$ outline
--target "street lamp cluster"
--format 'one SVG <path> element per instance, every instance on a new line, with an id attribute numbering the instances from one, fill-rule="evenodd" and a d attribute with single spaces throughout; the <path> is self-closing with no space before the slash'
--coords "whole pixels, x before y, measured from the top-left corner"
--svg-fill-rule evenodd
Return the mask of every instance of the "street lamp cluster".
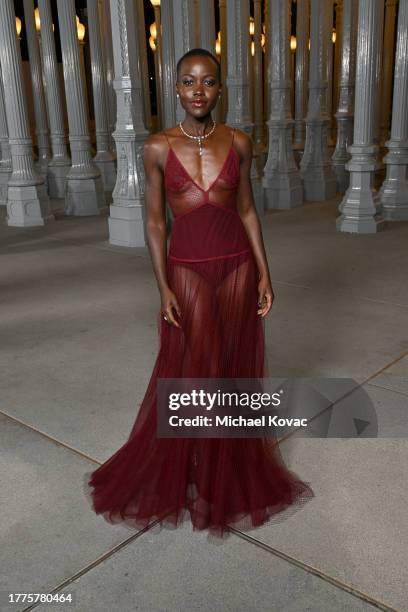
<path id="1" fill-rule="evenodd" d="M 150 48 L 154 53 L 157 49 L 156 41 L 157 35 L 157 25 L 154 21 L 150 26 L 149 30 L 150 32 L 149 42 Z M 249 32 L 251 37 L 250 46 L 251 44 L 251 55 L 255 56 L 255 43 L 254 39 L 255 27 L 254 18 L 250 16 Z M 219 30 L 215 43 L 215 49 L 216 55 L 221 56 L 221 33 Z M 261 43 L 262 52 L 265 52 L 265 47 L 266 41 L 265 32 L 266 28 L 265 24 L 262 24 Z M 291 35 L 290 40 L 290 47 L 291 51 L 296 51 L 296 36 Z M 158 7 L 160 6 L 160 0 L 150 0 L 153 6 Z M 336 31 L 333 27 L 332 38 L 333 45 L 336 40 Z M 308 43 L 309 51 L 310 49 L 310 38 Z"/>
<path id="2" fill-rule="evenodd" d="M 84 24 L 79 21 L 79 17 L 76 15 L 77 31 L 79 43 L 83 41 L 85 37 L 85 28 Z M 35 28 L 39 34 L 41 30 L 41 25 L 40 12 L 37 7 L 34 12 Z M 16 17 L 16 26 L 17 36 L 20 37 L 22 25 L 20 17 Z M 52 24 L 52 31 L 54 31 L 54 24 Z"/>
<path id="3" fill-rule="evenodd" d="M 80 21 L 78 16 L 76 16 L 77 30 L 78 39 L 81 43 L 84 39 L 85 35 L 85 26 Z M 40 33 L 41 28 L 41 24 L 40 15 L 38 7 L 34 10 L 35 26 L 37 33 Z M 21 18 L 17 17 L 15 18 L 16 24 L 16 29 L 17 35 L 19 38 L 21 33 L 22 27 L 22 23 Z M 54 32 L 54 24 L 52 24 L 52 29 Z"/>

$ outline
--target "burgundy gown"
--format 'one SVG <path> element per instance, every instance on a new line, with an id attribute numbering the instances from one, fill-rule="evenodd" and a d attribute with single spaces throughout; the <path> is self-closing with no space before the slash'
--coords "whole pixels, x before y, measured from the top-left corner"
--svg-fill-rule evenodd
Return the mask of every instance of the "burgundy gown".
<path id="1" fill-rule="evenodd" d="M 264 320 L 258 313 L 258 275 L 256 263 L 245 228 L 237 210 L 237 192 L 240 176 L 240 158 L 233 145 L 235 129 L 228 154 L 217 177 L 206 191 L 193 180 L 170 145 L 165 165 L 164 180 L 166 194 L 174 219 L 167 263 L 167 278 L 181 308 L 180 329 L 166 322 L 159 311 L 157 320 L 160 346 L 149 384 L 128 440 L 117 452 L 96 470 L 85 475 L 85 490 L 92 502 L 92 509 L 112 524 L 121 523 L 141 528 L 155 524 L 173 527 L 190 518 L 194 529 L 205 529 L 217 536 L 227 535 L 229 526 L 247 530 L 261 525 L 282 510 L 295 508 L 314 496 L 312 488 L 285 467 L 274 438 L 157 438 L 156 433 L 156 378 L 194 377 L 199 378 L 261 378 L 266 376 L 265 357 Z"/>

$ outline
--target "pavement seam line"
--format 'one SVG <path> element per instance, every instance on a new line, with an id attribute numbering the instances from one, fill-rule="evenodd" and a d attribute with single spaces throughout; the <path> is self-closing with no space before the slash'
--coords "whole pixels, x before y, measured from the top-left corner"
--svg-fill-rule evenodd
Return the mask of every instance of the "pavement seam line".
<path id="1" fill-rule="evenodd" d="M 102 462 L 88 455 L 82 451 L 65 443 L 58 439 L 23 421 L 1 410 L 0 409 L 0 414 L 43 436 L 57 444 L 72 451 L 82 457 L 101 466 Z M 360 383 L 359 383 L 349 392 L 346 395 L 353 392 L 357 389 L 365 384 L 370 380 L 408 355 L 408 350 L 370 376 Z M 278 440 L 278 444 L 284 441 L 298 431 L 295 428 L 295 431 Z M 323 412 L 332 407 L 333 404 L 331 404 L 321 411 L 318 415 L 313 415 L 313 419 L 323 414 Z"/>
<path id="2" fill-rule="evenodd" d="M 392 361 L 373 374 L 365 380 L 364 380 L 362 384 L 366 384 L 368 381 L 377 376 L 384 371 L 394 365 L 407 356 L 408 356 L 408 351 L 406 351 Z"/>
<path id="3" fill-rule="evenodd" d="M 364 601 L 386 612 L 400 612 L 399 610 L 382 602 L 362 591 L 335 578 L 313 566 L 297 559 L 243 532 L 237 529 L 230 527 L 230 531 L 239 537 L 264 550 L 278 557 L 308 573 L 312 574 L 323 580 L 359 599 Z"/>
<path id="4" fill-rule="evenodd" d="M 347 592 L 353 596 L 369 603 L 386 612 L 399 612 L 398 610 L 371 597 L 367 594 L 328 575 L 318 569 L 284 553 L 234 528 L 230 528 L 231 532 L 274 555 L 279 557 L 296 566 Z M 81 576 L 94 567 L 113 554 L 128 543 L 141 536 L 152 528 L 158 521 L 156 522 L 132 536 L 106 553 L 101 557 L 79 572 L 53 589 L 51 592 L 56 592 L 64 588 L 74 580 Z M 101 463 L 79 450 L 74 448 L 18 419 L 0 410 L 0 413 L 14 421 L 43 436 L 55 443 L 76 453 L 82 457 L 100 465 Z M 408 350 L 386 365 L 359 384 L 349 393 L 354 392 L 356 388 L 360 387 L 408 355 Z M 23 612 L 27 612 L 41 604 L 39 603 L 24 609 Z M 280 442 L 286 440 L 288 436 L 278 441 Z"/>
<path id="5" fill-rule="evenodd" d="M 0 410 L 0 414 L 13 421 L 34 432 L 39 434 L 54 443 L 65 448 L 94 463 L 100 465 L 104 462 L 94 459 L 82 451 L 62 441 L 31 425 L 23 421 L 18 418 Z"/>
<path id="6" fill-rule="evenodd" d="M 317 418 L 321 416 L 339 402 L 353 393 L 358 389 L 363 387 L 365 384 L 369 384 L 369 381 L 376 377 L 384 371 L 397 363 L 408 355 L 408 350 L 392 361 L 387 364 L 364 380 L 348 391 L 342 396 L 338 398 L 320 411 L 308 420 L 308 423 L 310 423 Z M 297 433 L 297 432 L 302 430 L 302 427 L 297 427 L 283 437 L 278 439 L 277 442 L 279 445 L 286 440 Z"/>
<path id="7" fill-rule="evenodd" d="M 383 385 L 372 383 L 367 383 L 370 387 L 374 387 L 375 388 L 380 389 L 401 395 L 405 397 L 407 397 L 408 396 L 408 392 L 401 391 L 387 387 L 384 387 Z"/>
<path id="8" fill-rule="evenodd" d="M 157 520 L 150 526 L 140 530 L 136 533 L 120 543 L 119 543 L 83 568 L 51 589 L 48 590 L 48 593 L 54 594 L 59 592 L 65 588 L 70 584 L 84 575 L 112 556 L 122 548 L 128 544 L 141 536 L 158 522 Z M 22 610 L 22 612 L 27 612 L 38 607 L 43 602 L 38 602 Z"/>
<path id="9" fill-rule="evenodd" d="M 399 612 L 398 610 L 335 578 L 310 565 L 303 562 L 267 544 L 230 526 L 229 531 L 253 545 L 264 550 L 270 554 L 274 555 L 308 573 L 312 574 L 335 587 L 386 612 Z M 106 552 L 83 568 L 47 592 L 54 594 L 60 592 L 73 582 L 79 579 L 103 562 L 111 557 L 117 552 L 152 529 L 152 528 L 161 521 L 158 518 L 155 522 L 123 541 Z M 38 602 L 22 610 L 22 612 L 28 612 L 38 607 L 42 602 Z"/>

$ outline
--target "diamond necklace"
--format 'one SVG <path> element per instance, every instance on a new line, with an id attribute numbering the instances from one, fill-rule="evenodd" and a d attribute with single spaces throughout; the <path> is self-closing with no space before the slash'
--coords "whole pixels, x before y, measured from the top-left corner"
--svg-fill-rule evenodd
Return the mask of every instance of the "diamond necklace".
<path id="1" fill-rule="evenodd" d="M 214 131 L 216 124 L 215 120 L 214 122 L 213 120 L 213 125 L 211 129 L 208 133 L 204 135 L 194 136 L 186 132 L 183 127 L 181 122 L 180 120 L 179 126 L 184 135 L 191 139 L 198 141 L 199 147 L 199 155 L 202 156 L 202 140 L 209 137 Z"/>

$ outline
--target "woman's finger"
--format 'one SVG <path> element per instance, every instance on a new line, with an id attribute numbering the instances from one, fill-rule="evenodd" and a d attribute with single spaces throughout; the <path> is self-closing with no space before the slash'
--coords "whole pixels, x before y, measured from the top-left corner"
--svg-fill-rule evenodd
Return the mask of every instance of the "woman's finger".
<path id="1" fill-rule="evenodd" d="M 262 316 L 266 316 L 270 310 L 272 305 L 272 296 L 269 294 L 267 294 L 266 299 L 266 305 L 264 309 L 264 314 L 263 312 Z"/>
<path id="2" fill-rule="evenodd" d="M 257 313 L 260 314 L 263 310 L 265 302 L 266 297 L 262 292 L 259 296 L 258 303 L 258 309 Z"/>
<path id="3" fill-rule="evenodd" d="M 173 311 L 173 306 L 170 306 L 167 310 L 166 312 L 170 323 L 175 326 L 179 328 L 181 327 L 175 318 Z"/>
<path id="4" fill-rule="evenodd" d="M 181 310 L 177 302 L 174 302 L 174 307 L 179 317 L 181 316 Z"/>
<path id="5" fill-rule="evenodd" d="M 268 313 L 272 305 L 272 295 L 268 293 L 266 293 L 263 305 L 259 308 L 258 313 L 259 315 L 260 313 L 263 318 Z"/>
<path id="6" fill-rule="evenodd" d="M 265 299 L 265 295 L 264 293 L 260 293 L 259 296 L 258 301 L 258 305 L 261 306 Z"/>

